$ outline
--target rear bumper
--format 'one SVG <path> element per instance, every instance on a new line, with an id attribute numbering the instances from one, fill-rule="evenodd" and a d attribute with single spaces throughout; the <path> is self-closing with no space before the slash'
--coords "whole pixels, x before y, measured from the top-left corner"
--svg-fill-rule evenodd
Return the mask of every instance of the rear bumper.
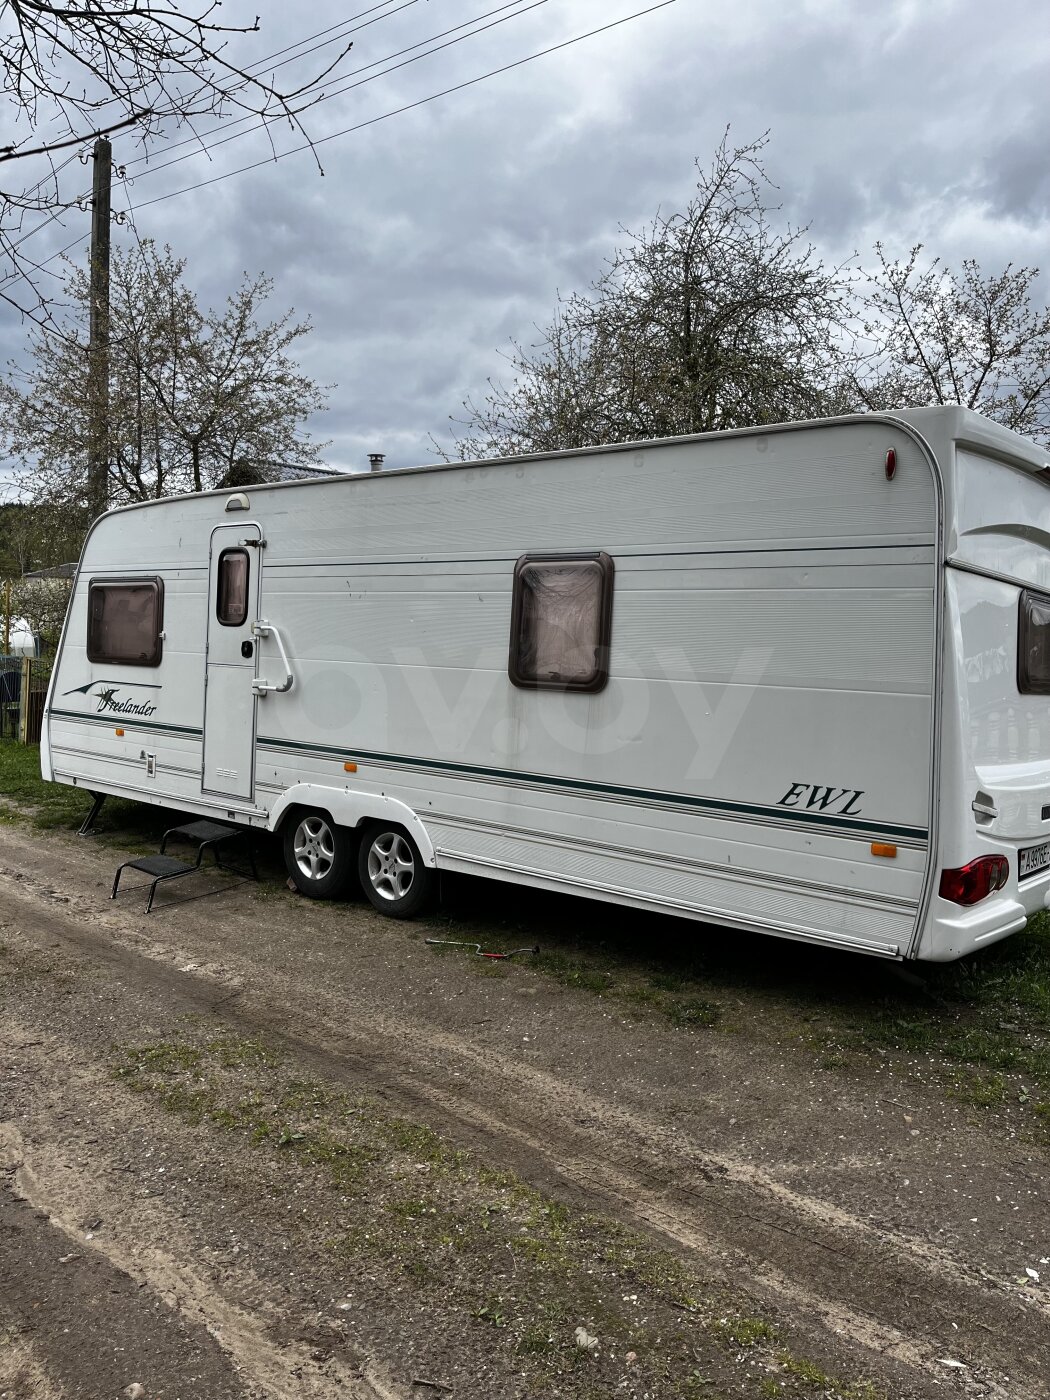
<path id="1" fill-rule="evenodd" d="M 1020 931 L 1032 916 L 1050 907 L 1050 869 L 1037 876 L 970 907 L 961 907 L 934 896 L 927 931 L 920 944 L 918 955 L 924 961 L 950 961 Z M 1016 870 L 1016 855 L 1011 861 Z"/>

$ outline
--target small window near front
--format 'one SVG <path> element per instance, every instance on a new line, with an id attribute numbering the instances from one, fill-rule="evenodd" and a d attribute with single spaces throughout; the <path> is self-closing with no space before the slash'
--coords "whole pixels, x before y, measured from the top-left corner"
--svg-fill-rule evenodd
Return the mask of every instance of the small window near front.
<path id="1" fill-rule="evenodd" d="M 520 687 L 594 692 L 602 689 L 608 680 L 608 657 L 612 610 L 613 562 L 607 554 L 600 553 L 582 556 L 526 555 L 519 559 L 515 568 L 509 670 L 511 682 Z"/>
<path id="2" fill-rule="evenodd" d="M 163 583 L 160 578 L 105 582 L 93 582 L 89 585 L 87 654 L 90 662 L 152 667 L 159 666 L 162 657 Z"/>
<path id="3" fill-rule="evenodd" d="M 240 548 L 233 548 L 222 551 L 218 563 L 217 601 L 216 606 L 218 622 L 225 626 L 242 626 L 246 620 L 248 609 L 248 589 L 250 562 L 247 550 Z"/>
<path id="4" fill-rule="evenodd" d="M 1023 590 L 1019 605 L 1018 650 L 1018 688 L 1021 694 L 1050 694 L 1050 598 Z"/>

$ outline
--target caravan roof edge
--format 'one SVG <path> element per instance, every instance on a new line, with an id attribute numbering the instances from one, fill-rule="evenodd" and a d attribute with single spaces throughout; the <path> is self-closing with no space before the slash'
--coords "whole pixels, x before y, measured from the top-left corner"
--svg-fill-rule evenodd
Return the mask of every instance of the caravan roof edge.
<path id="1" fill-rule="evenodd" d="M 393 477 L 504 466 L 562 458 L 581 458 L 598 454 L 629 452 L 682 444 L 803 431 L 828 426 L 881 423 L 908 430 L 920 436 L 925 421 L 952 411 L 962 416 L 970 430 L 969 437 L 984 450 L 996 449 L 994 454 L 1040 470 L 1048 465 L 1045 454 L 1021 437 L 967 409 L 949 410 L 943 407 L 854 414 L 652 439 L 642 439 L 576 448 L 385 469 L 380 472 L 347 472 L 321 478 L 282 482 L 262 482 L 244 489 L 251 492 L 313 489 L 339 482 L 363 482 Z M 98 521 L 119 514 L 156 507 L 185 498 L 190 494 L 199 499 L 233 495 L 232 488 L 218 488 L 207 491 L 174 495 L 118 506 L 93 521 L 92 530 Z M 979 427 L 990 429 L 990 433 L 979 433 Z"/>
<path id="2" fill-rule="evenodd" d="M 912 426 L 928 437 L 947 437 L 961 447 L 975 451 L 1035 475 L 1050 474 L 1050 451 L 1019 434 L 970 409 L 955 405 L 897 410 L 888 415 Z"/>

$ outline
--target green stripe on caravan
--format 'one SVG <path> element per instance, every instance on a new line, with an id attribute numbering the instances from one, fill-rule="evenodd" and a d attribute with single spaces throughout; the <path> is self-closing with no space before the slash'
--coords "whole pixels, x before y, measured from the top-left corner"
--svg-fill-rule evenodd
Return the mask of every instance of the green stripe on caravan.
<path id="1" fill-rule="evenodd" d="M 47 712 L 50 717 L 77 721 L 112 728 L 117 726 L 150 732 L 179 734 L 198 738 L 202 737 L 202 729 L 198 727 L 175 725 L 142 720 L 136 717 L 128 720 L 123 714 L 90 715 L 53 707 Z"/>
<path id="2" fill-rule="evenodd" d="M 260 736 L 257 746 L 277 752 L 292 752 L 433 771 L 454 776 L 504 782 L 524 786 L 536 786 L 604 798 L 614 798 L 654 804 L 667 804 L 738 817 L 777 821 L 790 825 L 804 824 L 853 835 L 868 835 L 874 831 L 904 841 L 923 843 L 928 840 L 928 829 L 910 826 L 887 826 L 880 823 L 839 818 L 819 812 L 709 798 L 693 794 L 619 786 L 553 775 L 459 763 L 444 760 L 328 746 Z"/>

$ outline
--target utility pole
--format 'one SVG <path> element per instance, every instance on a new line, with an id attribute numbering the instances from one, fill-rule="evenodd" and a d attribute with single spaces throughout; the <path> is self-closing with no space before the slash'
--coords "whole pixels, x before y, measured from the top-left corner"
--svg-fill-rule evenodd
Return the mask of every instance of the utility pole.
<path id="1" fill-rule="evenodd" d="M 108 507 L 110 273 L 110 240 L 112 149 L 110 141 L 101 136 L 96 139 L 93 152 L 94 161 L 90 261 L 90 323 L 88 357 L 89 368 L 88 507 L 92 520 Z"/>

